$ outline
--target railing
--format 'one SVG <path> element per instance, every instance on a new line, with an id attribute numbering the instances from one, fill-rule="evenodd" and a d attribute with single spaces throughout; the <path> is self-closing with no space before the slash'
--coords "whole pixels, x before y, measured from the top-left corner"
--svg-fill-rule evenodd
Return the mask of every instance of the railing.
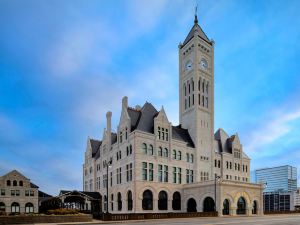
<path id="1" fill-rule="evenodd" d="M 95 219 L 100 219 L 104 221 L 115 221 L 132 220 L 136 220 L 157 219 L 178 218 L 200 217 L 214 217 L 218 216 L 218 212 L 188 212 L 184 213 L 142 213 L 122 214 L 105 214 L 107 213 L 99 214 L 95 214 L 93 215 Z"/>
<path id="2" fill-rule="evenodd" d="M 300 210 L 296 210 L 298 211 L 264 211 L 265 216 L 266 215 L 279 214 L 291 214 L 300 213 Z"/>

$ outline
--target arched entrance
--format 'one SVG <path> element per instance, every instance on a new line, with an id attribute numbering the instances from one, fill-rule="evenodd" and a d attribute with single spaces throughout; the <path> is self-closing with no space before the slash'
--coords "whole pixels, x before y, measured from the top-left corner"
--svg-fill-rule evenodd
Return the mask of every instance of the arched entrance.
<path id="1" fill-rule="evenodd" d="M 246 213 L 246 202 L 244 198 L 242 197 L 241 196 L 238 200 L 237 205 L 237 209 L 236 214 L 241 215 L 245 215 Z"/>
<path id="2" fill-rule="evenodd" d="M 153 210 L 153 195 L 151 191 L 149 190 L 147 190 L 143 192 L 143 196 L 142 205 L 143 210 Z"/>
<path id="3" fill-rule="evenodd" d="M 168 208 L 168 196 L 166 192 L 164 191 L 160 191 L 158 197 L 158 209 L 161 210 L 167 210 Z"/>
<path id="4" fill-rule="evenodd" d="M 222 211 L 223 215 L 229 215 L 229 210 L 230 206 L 229 201 L 228 199 L 225 199 L 223 203 L 223 213 Z"/>
<path id="5" fill-rule="evenodd" d="M 189 200 L 188 198 L 187 207 L 187 212 L 197 212 L 197 204 L 194 198 L 190 198 Z"/>
<path id="6" fill-rule="evenodd" d="M 11 212 L 14 213 L 18 213 L 16 214 L 20 213 L 20 207 L 19 203 L 13 202 L 11 205 Z"/>
<path id="7" fill-rule="evenodd" d="M 0 212 L 5 212 L 6 210 L 5 204 L 2 202 L 0 202 Z"/>
<path id="8" fill-rule="evenodd" d="M 131 211 L 133 207 L 132 192 L 130 191 L 128 191 L 127 196 L 127 207 L 128 211 Z"/>
<path id="9" fill-rule="evenodd" d="M 206 197 L 204 200 L 203 205 L 203 212 L 211 212 L 215 211 L 215 204 L 214 200 L 210 197 Z"/>
<path id="10" fill-rule="evenodd" d="M 26 203 L 25 206 L 25 213 L 34 213 L 34 207 L 32 203 Z"/>
<path id="11" fill-rule="evenodd" d="M 253 201 L 252 212 L 252 214 L 257 214 L 257 201 Z"/>
<path id="12" fill-rule="evenodd" d="M 174 192 L 173 196 L 172 205 L 172 209 L 175 210 L 181 210 L 181 196 L 179 192 Z"/>

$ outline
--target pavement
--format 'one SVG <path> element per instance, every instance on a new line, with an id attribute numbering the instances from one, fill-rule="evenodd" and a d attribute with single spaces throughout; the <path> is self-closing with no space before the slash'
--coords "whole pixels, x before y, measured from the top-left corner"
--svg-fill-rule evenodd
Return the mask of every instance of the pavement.
<path id="1" fill-rule="evenodd" d="M 217 217 L 205 218 L 201 217 L 193 218 L 182 218 L 170 219 L 144 220 L 122 221 L 102 221 L 94 220 L 93 222 L 85 223 L 81 222 L 77 223 L 63 223 L 55 224 L 51 223 L 35 224 L 33 225 L 80 225 L 113 224 L 136 225 L 300 225 L 300 215 L 287 214 L 283 215 L 275 215 L 257 216 L 245 217 L 247 216 L 239 217 Z"/>

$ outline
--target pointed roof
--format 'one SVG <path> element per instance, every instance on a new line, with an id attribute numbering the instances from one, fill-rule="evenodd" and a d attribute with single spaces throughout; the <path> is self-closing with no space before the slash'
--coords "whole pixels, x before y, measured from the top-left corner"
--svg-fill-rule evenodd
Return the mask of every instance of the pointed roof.
<path id="1" fill-rule="evenodd" d="M 210 45 L 211 43 L 211 42 L 200 26 L 198 24 L 198 19 L 196 14 L 195 17 L 194 24 L 184 41 L 182 45 L 182 47 L 186 45 L 194 36 L 196 31 L 198 31 L 198 36 L 202 39 L 209 43 Z"/>

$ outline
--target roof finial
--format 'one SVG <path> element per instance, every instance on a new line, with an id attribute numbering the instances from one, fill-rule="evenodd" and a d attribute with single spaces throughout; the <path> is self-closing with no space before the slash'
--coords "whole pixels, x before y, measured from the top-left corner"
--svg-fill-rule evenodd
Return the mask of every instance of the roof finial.
<path id="1" fill-rule="evenodd" d="M 195 11 L 195 16 L 194 23 L 197 24 L 198 24 L 197 11 L 198 4 L 196 4 Z"/>

